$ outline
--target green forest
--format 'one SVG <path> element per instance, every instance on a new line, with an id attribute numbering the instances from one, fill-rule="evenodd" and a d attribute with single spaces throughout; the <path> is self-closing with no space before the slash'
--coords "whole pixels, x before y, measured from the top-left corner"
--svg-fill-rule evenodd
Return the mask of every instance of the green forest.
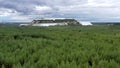
<path id="1" fill-rule="evenodd" d="M 104 25 L 88 26 L 64 26 L 44 27 L 34 27 L 30 26 L 26 27 L 12 26 L 6 26 L 2 25 L 1 27 L 0 25 L 0 68 L 120 68 L 120 27 L 119 25 L 111 26 Z"/>

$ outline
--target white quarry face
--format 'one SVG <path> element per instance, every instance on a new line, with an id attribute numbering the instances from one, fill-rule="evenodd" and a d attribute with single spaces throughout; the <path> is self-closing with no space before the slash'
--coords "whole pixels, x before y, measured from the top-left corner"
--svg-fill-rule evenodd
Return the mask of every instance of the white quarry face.
<path id="1" fill-rule="evenodd" d="M 79 23 L 84 26 L 88 26 L 93 24 L 92 23 L 88 21 L 80 21 Z"/>
<path id="2" fill-rule="evenodd" d="M 34 24 L 31 26 L 50 26 L 63 25 L 69 25 L 66 23 L 40 23 L 38 24 Z"/>

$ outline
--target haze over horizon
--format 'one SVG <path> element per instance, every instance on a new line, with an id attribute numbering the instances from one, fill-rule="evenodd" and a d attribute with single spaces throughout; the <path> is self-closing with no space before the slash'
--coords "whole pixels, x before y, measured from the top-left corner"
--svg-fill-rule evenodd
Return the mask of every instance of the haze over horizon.
<path id="1" fill-rule="evenodd" d="M 119 22 L 120 20 L 120 2 L 119 0 L 68 0 L 70 1 L 62 0 L 0 0 L 0 22 L 29 22 L 33 20 L 33 19 L 42 18 L 74 18 L 78 20 L 87 21 L 92 21 L 97 22 L 101 21 L 103 22 L 107 21 L 112 22 Z"/>

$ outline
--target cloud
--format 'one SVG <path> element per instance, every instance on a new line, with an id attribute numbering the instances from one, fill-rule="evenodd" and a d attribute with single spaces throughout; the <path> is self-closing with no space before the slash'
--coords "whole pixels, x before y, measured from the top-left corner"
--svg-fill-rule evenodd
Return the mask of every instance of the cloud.
<path id="1" fill-rule="evenodd" d="M 31 21 L 30 18 L 30 17 L 22 15 L 20 15 L 22 14 L 18 12 L 13 9 L 12 11 L 12 9 L 0 8 L 0 17 L 5 20 L 5 18 L 8 18 L 10 22 L 10 20 L 13 21 L 18 21 L 16 20 L 21 21 Z M 1 19 L 1 21 L 2 21 L 2 20 Z"/>
<path id="2" fill-rule="evenodd" d="M 40 17 L 38 18 L 45 17 L 56 17 L 71 18 L 75 18 L 81 20 L 98 21 L 120 21 L 120 20 L 118 20 L 120 17 L 120 13 L 119 15 L 120 9 L 120 1 L 118 0 L 68 0 L 70 1 L 64 0 L 51 0 L 53 1 L 49 0 L 0 0 L 0 16 L 10 16 L 15 17 L 10 19 L 27 20 L 34 19 Z"/>
<path id="3" fill-rule="evenodd" d="M 53 9 L 51 7 L 47 6 L 35 6 L 35 11 L 38 13 L 43 14 L 51 12 Z"/>
<path id="4" fill-rule="evenodd" d="M 17 16 L 11 17 L 12 20 L 16 20 L 23 21 L 32 21 L 29 17 L 23 16 L 19 16 L 21 15 Z"/>
<path id="5" fill-rule="evenodd" d="M 7 16 L 19 14 L 17 11 L 10 9 L 4 8 L 0 8 L 0 16 Z"/>

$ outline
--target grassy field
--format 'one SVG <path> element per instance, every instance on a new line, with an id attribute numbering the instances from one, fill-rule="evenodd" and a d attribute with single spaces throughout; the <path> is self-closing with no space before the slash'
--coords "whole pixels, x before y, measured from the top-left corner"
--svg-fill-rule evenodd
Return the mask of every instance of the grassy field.
<path id="1" fill-rule="evenodd" d="M 103 26 L 88 26 L 84 27 L 80 26 L 66 26 L 46 27 L 27 27 L 9 26 L 0 26 L 0 68 L 120 68 L 120 26 L 107 26 L 101 25 Z"/>

